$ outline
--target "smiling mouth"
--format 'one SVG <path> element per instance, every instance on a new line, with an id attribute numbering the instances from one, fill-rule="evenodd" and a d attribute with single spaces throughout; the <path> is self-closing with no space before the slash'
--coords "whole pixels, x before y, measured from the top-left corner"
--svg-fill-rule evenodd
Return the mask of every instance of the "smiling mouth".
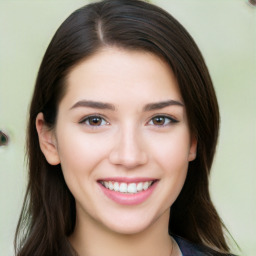
<path id="1" fill-rule="evenodd" d="M 122 193 L 127 194 L 137 194 L 144 191 L 148 190 L 156 181 L 155 179 L 154 181 L 150 180 L 152 181 L 139 182 L 135 183 L 135 182 L 128 183 L 124 182 L 110 181 L 99 181 L 103 187 L 104 186 L 107 189 L 113 191 Z"/>

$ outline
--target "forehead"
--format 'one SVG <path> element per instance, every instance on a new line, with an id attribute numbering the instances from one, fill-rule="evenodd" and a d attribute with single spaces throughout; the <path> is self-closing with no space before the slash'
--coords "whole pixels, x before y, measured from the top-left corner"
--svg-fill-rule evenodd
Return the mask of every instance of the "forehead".
<path id="1" fill-rule="evenodd" d="M 169 65 L 159 57 L 149 52 L 141 51 L 128 50 L 112 47 L 102 49 L 95 54 L 86 59 L 81 62 L 71 70 L 67 78 L 67 92 L 65 97 L 76 98 L 86 97 L 90 100 L 98 99 L 96 100 L 110 101 L 123 98 L 132 100 L 140 98 L 141 100 L 160 101 L 170 98 L 182 101 L 177 81 Z"/>

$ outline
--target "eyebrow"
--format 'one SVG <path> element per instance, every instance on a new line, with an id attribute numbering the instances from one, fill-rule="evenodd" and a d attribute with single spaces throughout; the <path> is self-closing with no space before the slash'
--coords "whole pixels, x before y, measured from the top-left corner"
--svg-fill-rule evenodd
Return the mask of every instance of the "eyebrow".
<path id="1" fill-rule="evenodd" d="M 174 100 L 166 100 L 168 101 L 164 101 L 155 103 L 150 103 L 146 105 L 145 106 L 143 109 L 145 111 L 149 111 L 161 109 L 166 107 L 176 105 L 176 106 L 180 106 L 184 107 L 184 104 L 182 102 Z"/>
<path id="2" fill-rule="evenodd" d="M 114 105 L 108 103 L 92 101 L 84 100 L 80 100 L 82 101 L 79 101 L 73 105 L 70 109 L 72 109 L 80 107 L 86 107 L 100 109 L 104 109 L 113 110 L 114 112 L 115 108 Z"/>
<path id="3" fill-rule="evenodd" d="M 113 104 L 95 101 L 83 100 L 76 102 L 70 109 L 70 110 L 76 108 L 82 107 L 86 107 L 100 109 L 105 109 L 115 111 L 116 109 L 114 105 Z M 182 102 L 174 100 L 169 100 L 165 101 L 146 104 L 143 109 L 144 112 L 149 111 L 161 109 L 166 107 L 175 105 L 178 106 L 182 106 L 183 108 L 184 104 Z"/>

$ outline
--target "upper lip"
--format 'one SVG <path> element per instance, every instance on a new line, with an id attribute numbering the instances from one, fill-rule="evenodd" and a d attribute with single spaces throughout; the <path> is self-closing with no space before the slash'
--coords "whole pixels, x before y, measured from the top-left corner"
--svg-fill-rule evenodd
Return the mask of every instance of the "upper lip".
<path id="1" fill-rule="evenodd" d="M 157 180 L 156 178 L 148 177 L 108 177 L 104 178 L 98 179 L 98 181 L 113 181 L 117 182 L 121 183 L 119 182 L 131 183 L 135 183 L 142 182 L 153 181 Z"/>

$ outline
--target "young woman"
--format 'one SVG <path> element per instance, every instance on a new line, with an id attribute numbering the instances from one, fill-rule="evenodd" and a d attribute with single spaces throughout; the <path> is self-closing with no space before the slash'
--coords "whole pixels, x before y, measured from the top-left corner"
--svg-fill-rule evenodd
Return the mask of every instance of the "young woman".
<path id="1" fill-rule="evenodd" d="M 219 113 L 216 97 L 208 71 L 200 52 L 190 35 L 172 16 L 156 6 L 137 0 L 107 0 L 88 5 L 76 11 L 60 26 L 47 49 L 40 68 L 30 109 L 28 136 L 29 183 L 16 235 L 16 251 L 18 256 L 36 255 L 41 256 L 71 255 L 88 256 L 142 255 L 152 256 L 231 255 L 224 237 L 222 223 L 211 201 L 208 188 L 208 179 L 216 147 L 219 125 Z"/>

